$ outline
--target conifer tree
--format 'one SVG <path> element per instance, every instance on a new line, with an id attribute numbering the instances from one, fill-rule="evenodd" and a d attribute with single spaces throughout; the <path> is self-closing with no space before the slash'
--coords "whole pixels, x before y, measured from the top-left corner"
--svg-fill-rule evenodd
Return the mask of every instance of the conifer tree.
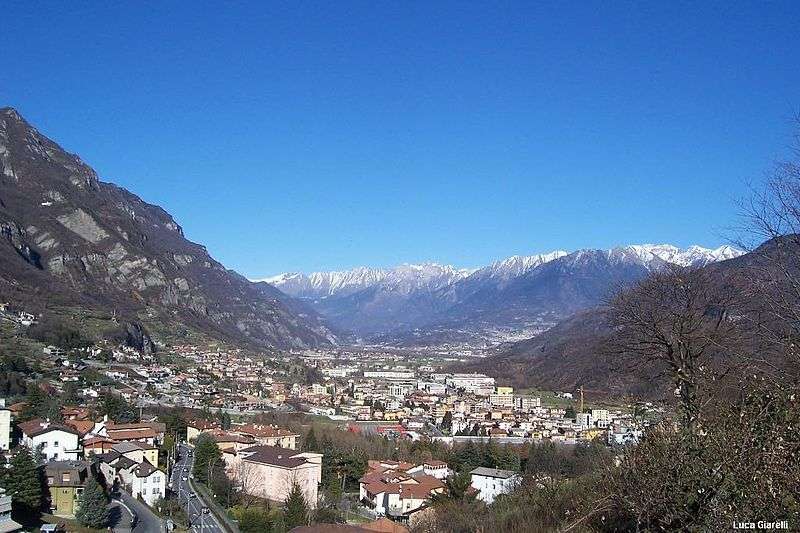
<path id="1" fill-rule="evenodd" d="M 210 435 L 203 433 L 196 438 L 194 452 L 195 458 L 193 472 L 194 477 L 201 482 L 208 483 L 209 471 L 216 467 L 219 467 L 222 461 L 222 454 L 217 444 Z"/>
<path id="2" fill-rule="evenodd" d="M 285 527 L 289 530 L 295 527 L 307 525 L 308 519 L 308 506 L 299 484 L 294 483 L 285 503 L 284 519 Z"/>
<path id="3" fill-rule="evenodd" d="M 303 451 L 317 451 L 319 446 L 316 437 L 313 426 L 309 431 L 303 444 Z"/>
<path id="4" fill-rule="evenodd" d="M 98 529 L 107 526 L 110 516 L 107 497 L 103 489 L 94 476 L 90 475 L 87 481 L 82 495 L 81 496 L 78 509 L 76 513 L 76 517 L 81 524 L 87 527 Z"/>
<path id="5" fill-rule="evenodd" d="M 10 461 L 10 467 L 6 473 L 4 483 L 7 494 L 11 496 L 14 506 L 22 513 L 37 516 L 41 507 L 42 497 L 42 474 L 31 450 L 24 446 L 20 446 L 17 452 Z"/>

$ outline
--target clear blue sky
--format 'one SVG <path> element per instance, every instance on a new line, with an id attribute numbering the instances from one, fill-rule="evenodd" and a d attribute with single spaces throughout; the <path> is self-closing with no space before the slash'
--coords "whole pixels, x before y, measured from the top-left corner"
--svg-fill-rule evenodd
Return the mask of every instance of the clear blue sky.
<path id="1" fill-rule="evenodd" d="M 105 180 L 116 182 L 172 212 L 190 239 L 206 244 L 214 256 L 247 276 L 429 260 L 474 267 L 511 254 L 639 242 L 718 245 L 734 216 L 733 200 L 787 148 L 793 114 L 800 109 L 800 2 L 517 2 L 343 2 L 256 2 L 242 6 L 155 2 L 145 9 L 98 2 L 93 8 L 57 2 L 32 8 L 27 1 L 6 3 L 2 7 L 0 105 L 14 105 L 37 127 L 94 166 Z"/>

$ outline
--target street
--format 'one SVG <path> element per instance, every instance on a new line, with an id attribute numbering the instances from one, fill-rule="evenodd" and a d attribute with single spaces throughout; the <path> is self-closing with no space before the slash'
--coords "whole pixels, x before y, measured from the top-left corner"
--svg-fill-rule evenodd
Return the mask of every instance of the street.
<path id="1" fill-rule="evenodd" d="M 194 458 L 190 456 L 191 448 L 184 444 L 179 447 L 179 455 L 173 469 L 170 485 L 178 495 L 179 502 L 185 507 L 192 530 L 198 533 L 225 533 L 224 528 L 220 526 L 216 518 L 210 511 L 202 500 L 200 495 L 196 494 L 192 489 L 189 482 L 192 470 Z"/>
<path id="2" fill-rule="evenodd" d="M 158 533 L 162 531 L 162 522 L 161 518 L 154 514 L 149 508 L 126 492 L 120 489 L 119 495 L 115 497 L 113 501 L 120 503 L 125 512 L 120 525 L 125 524 L 120 528 L 115 527 L 113 531 L 132 531 L 126 527 L 130 524 L 129 516 L 131 512 L 136 514 L 136 524 L 131 533 Z"/>

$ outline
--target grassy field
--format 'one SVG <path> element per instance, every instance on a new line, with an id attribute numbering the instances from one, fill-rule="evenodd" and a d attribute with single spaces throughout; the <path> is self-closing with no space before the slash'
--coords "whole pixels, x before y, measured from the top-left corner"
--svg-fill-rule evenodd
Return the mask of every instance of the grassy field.
<path id="1" fill-rule="evenodd" d="M 578 394 L 574 393 L 574 399 L 560 397 L 553 391 L 547 391 L 534 388 L 528 388 L 526 389 L 517 389 L 514 391 L 515 395 L 537 396 L 541 398 L 543 407 L 551 407 L 566 408 L 571 406 L 578 411 L 580 399 Z M 623 408 L 625 404 L 618 402 L 613 402 L 603 399 L 592 398 L 592 394 L 587 391 L 584 395 L 584 409 L 596 409 L 600 408 L 609 409 L 616 409 Z"/>

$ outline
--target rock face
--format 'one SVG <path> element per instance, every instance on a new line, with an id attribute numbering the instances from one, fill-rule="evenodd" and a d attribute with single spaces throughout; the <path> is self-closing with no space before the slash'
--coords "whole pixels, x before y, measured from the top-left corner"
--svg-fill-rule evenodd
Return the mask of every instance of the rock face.
<path id="1" fill-rule="evenodd" d="M 13 108 L 0 108 L 0 301 L 12 301 L 24 306 L 75 305 L 115 312 L 120 317 L 135 317 L 146 313 L 189 325 L 219 338 L 281 348 L 318 346 L 332 342 L 336 338 L 317 317 L 297 314 L 289 297 L 249 281 L 215 261 L 202 246 L 185 240 L 181 227 L 162 208 L 147 203 L 125 189 L 99 180 L 97 174 L 76 155 L 70 154 L 28 124 Z M 145 350 L 151 341 L 134 323 L 127 334 Z"/>

